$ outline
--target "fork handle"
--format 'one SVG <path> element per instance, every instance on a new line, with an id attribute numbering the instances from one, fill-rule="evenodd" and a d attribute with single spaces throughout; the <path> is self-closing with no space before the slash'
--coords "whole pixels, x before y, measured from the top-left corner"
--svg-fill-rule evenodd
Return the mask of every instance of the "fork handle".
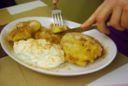
<path id="1" fill-rule="evenodd" d="M 92 29 L 96 28 L 96 25 L 94 24 L 87 29 L 83 29 L 81 27 L 71 28 L 73 29 L 68 29 L 67 32 L 83 32 L 88 30 L 88 29 Z"/>
<path id="2" fill-rule="evenodd" d="M 88 29 L 83 29 L 79 27 L 74 28 L 70 29 L 60 32 L 54 33 L 57 34 L 63 34 L 71 32 L 83 32 L 88 30 L 89 29 L 93 29 L 97 27 L 96 26 L 94 23 L 93 25 L 88 28 Z"/>

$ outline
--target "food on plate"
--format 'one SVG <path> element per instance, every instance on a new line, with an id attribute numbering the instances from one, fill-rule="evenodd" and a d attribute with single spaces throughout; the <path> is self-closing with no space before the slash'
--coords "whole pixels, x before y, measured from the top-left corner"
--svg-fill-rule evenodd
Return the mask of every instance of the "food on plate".
<path id="1" fill-rule="evenodd" d="M 21 22 L 20 22 L 16 24 L 16 25 L 13 29 L 9 34 L 7 38 L 9 40 L 7 41 L 13 42 L 21 40 L 25 40 L 30 38 L 41 39 L 45 39 L 53 43 L 57 43 L 56 44 L 60 43 L 61 37 L 61 35 L 57 35 L 52 33 L 50 30 L 50 29 L 47 28 L 42 26 L 41 25 L 38 21 L 34 20 L 29 21 Z"/>
<path id="2" fill-rule="evenodd" d="M 27 29 L 30 29 L 31 32 L 35 32 L 39 30 L 41 27 L 41 26 L 40 22 L 36 21 L 37 20 L 33 20 L 29 22 L 31 23 L 28 24 L 28 27 L 31 27 Z"/>
<path id="3" fill-rule="evenodd" d="M 97 58 L 101 56 L 103 52 L 103 48 L 99 42 L 93 38 L 89 36 L 81 34 L 81 33 L 74 32 L 72 33 L 68 33 L 63 36 L 61 40 L 61 45 L 63 49 L 66 56 L 65 55 L 65 60 L 69 62 L 69 63 L 73 63 L 78 65 L 81 66 L 85 66 L 89 63 L 90 63 L 94 62 Z"/>
<path id="4" fill-rule="evenodd" d="M 32 38 L 34 33 L 35 33 L 41 28 L 41 24 L 37 21 L 36 20 L 32 20 L 30 21 L 20 22 L 16 24 L 16 25 L 13 29 L 9 34 L 7 38 L 8 38 L 8 40 L 12 42 L 21 40 L 25 40 L 29 38 Z"/>
<path id="5" fill-rule="evenodd" d="M 17 25 L 12 28 L 12 31 L 9 32 L 7 37 L 7 41 L 11 42 L 11 45 L 13 48 L 14 53 L 17 55 L 17 59 L 18 58 L 26 63 L 30 64 L 30 65 L 38 67 L 47 69 L 51 69 L 56 67 L 63 63 L 64 63 L 64 53 L 60 45 L 61 36 L 60 36 L 53 34 L 52 33 L 48 28 L 41 26 L 41 25 L 38 21 L 34 20 L 29 20 L 31 21 L 20 22 L 16 24 Z"/>
<path id="6" fill-rule="evenodd" d="M 59 44 L 61 39 L 61 35 L 57 35 L 52 33 L 47 29 L 43 29 L 39 30 L 36 34 L 35 32 L 35 38 L 38 39 L 45 39 L 51 42 L 52 43 Z"/>
<path id="7" fill-rule="evenodd" d="M 33 33 L 37 31 L 41 28 L 41 26 L 40 22 L 39 22 L 35 20 L 29 20 L 31 21 L 26 21 L 17 23 L 16 25 L 17 29 L 27 29 Z"/>
<path id="8" fill-rule="evenodd" d="M 25 29 L 15 29 L 11 31 L 7 37 L 8 41 L 12 42 L 21 40 L 25 40 L 29 38 L 31 38 L 31 34 L 29 30 Z"/>
<path id="9" fill-rule="evenodd" d="M 60 64 L 64 63 L 64 53 L 60 46 L 56 44 L 53 44 L 48 41 L 44 39 L 29 39 L 27 40 L 22 40 L 15 42 L 14 43 L 14 47 L 13 45 L 14 53 L 18 56 L 15 58 L 17 58 L 30 65 L 41 68 L 50 69 L 54 68 L 60 65 Z"/>
<path id="10" fill-rule="evenodd" d="M 63 26 L 56 26 L 52 24 L 51 25 L 51 29 L 41 26 L 41 23 L 35 20 L 29 20 L 31 21 L 26 21 L 17 23 L 14 27 L 12 31 L 10 31 L 7 37 L 7 39 L 10 43 L 11 42 L 13 49 L 14 53 L 18 56 L 15 58 L 17 58 L 23 61 L 27 64 L 37 67 L 46 69 L 50 69 L 55 68 L 59 66 L 66 61 L 80 66 L 85 66 L 89 63 L 93 63 L 96 59 L 102 56 L 104 50 L 102 46 L 98 41 L 91 37 L 77 32 L 71 32 L 64 34 L 54 34 L 54 33 L 63 31 L 70 28 Z"/>
<path id="11" fill-rule="evenodd" d="M 56 33 L 64 31 L 69 29 L 66 25 L 62 26 L 54 24 L 49 25 L 51 26 L 51 31 L 54 33 Z"/>

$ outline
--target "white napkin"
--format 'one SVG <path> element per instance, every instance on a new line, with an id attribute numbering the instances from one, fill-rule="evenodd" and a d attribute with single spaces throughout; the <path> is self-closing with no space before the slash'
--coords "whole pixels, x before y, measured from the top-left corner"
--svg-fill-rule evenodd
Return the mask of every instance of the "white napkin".
<path id="1" fill-rule="evenodd" d="M 88 86 L 128 86 L 128 63 L 120 67 L 109 73 L 98 79 L 87 85 Z"/>
<path id="2" fill-rule="evenodd" d="M 45 3 L 39 0 L 35 1 L 34 1 L 22 4 L 17 5 L 10 7 L 8 7 L 6 8 L 11 15 L 17 14 L 25 11 L 31 10 L 35 8 L 43 6 L 47 6 Z"/>

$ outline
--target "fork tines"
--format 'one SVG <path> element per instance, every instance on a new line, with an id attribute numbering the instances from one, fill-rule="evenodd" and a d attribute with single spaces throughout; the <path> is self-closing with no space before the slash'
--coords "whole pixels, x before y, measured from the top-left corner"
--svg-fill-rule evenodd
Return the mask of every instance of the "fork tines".
<path id="1" fill-rule="evenodd" d="M 58 9 L 54 9 L 52 12 L 53 23 L 56 25 L 63 26 L 64 24 L 61 12 L 62 11 Z"/>

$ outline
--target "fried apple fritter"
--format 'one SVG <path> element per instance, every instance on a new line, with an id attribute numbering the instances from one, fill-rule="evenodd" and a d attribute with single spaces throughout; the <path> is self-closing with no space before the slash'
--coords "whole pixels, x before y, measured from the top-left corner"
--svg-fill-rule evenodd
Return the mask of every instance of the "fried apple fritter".
<path id="1" fill-rule="evenodd" d="M 40 22 L 36 21 L 37 20 L 33 20 L 31 21 L 30 21 L 28 25 L 28 29 L 33 33 L 37 32 L 41 27 L 41 26 Z"/>
<path id="2" fill-rule="evenodd" d="M 32 20 L 30 21 L 26 21 L 17 23 L 15 27 L 13 29 L 9 34 L 7 38 L 8 38 L 8 41 L 12 42 L 16 41 L 23 40 L 30 38 L 32 38 L 35 33 L 41 28 L 41 24 L 37 21 L 36 20 Z"/>
<path id="3" fill-rule="evenodd" d="M 29 31 L 26 29 L 16 29 L 12 30 L 9 34 L 7 38 L 8 38 L 8 41 L 12 41 L 12 42 L 16 41 L 23 40 L 30 38 L 31 38 L 31 34 L 30 31 Z"/>
<path id="4" fill-rule="evenodd" d="M 62 32 L 69 29 L 70 28 L 65 25 L 62 26 L 54 24 L 51 24 L 50 27 L 52 32 L 55 33 Z"/>
<path id="5" fill-rule="evenodd" d="M 80 33 L 74 32 L 72 33 L 68 33 L 63 36 L 61 40 L 61 45 L 63 49 L 66 56 L 65 57 L 66 61 L 70 62 L 68 63 L 73 63 L 78 65 L 81 66 L 85 66 L 89 63 L 90 63 L 94 62 L 97 58 L 101 56 L 103 51 L 103 48 L 99 42 L 91 37 Z"/>
<path id="6" fill-rule="evenodd" d="M 17 23 L 16 26 L 18 29 L 28 29 L 28 30 L 32 32 L 30 33 L 35 33 L 37 31 L 41 28 L 41 25 L 38 21 L 34 20 L 29 20 L 31 21 L 26 21 Z"/>
<path id="7" fill-rule="evenodd" d="M 38 39 L 45 39 L 51 42 L 51 43 L 55 43 L 56 44 L 60 43 L 61 37 L 61 36 L 56 35 L 50 32 L 48 29 L 44 28 L 42 29 L 40 29 L 37 33 L 36 31 L 35 38 Z"/>

